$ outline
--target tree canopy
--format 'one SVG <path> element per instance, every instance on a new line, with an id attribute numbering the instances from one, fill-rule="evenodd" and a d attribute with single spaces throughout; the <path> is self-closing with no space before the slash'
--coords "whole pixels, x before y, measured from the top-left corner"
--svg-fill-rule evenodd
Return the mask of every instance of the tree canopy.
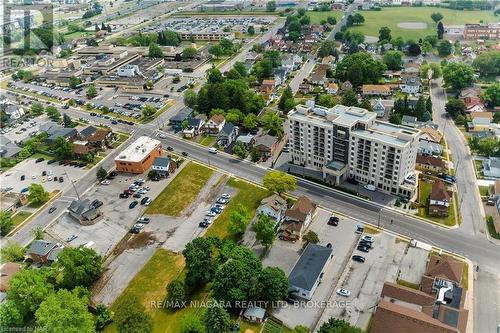
<path id="1" fill-rule="evenodd" d="M 377 83 L 386 69 L 388 68 L 383 62 L 376 60 L 368 53 L 363 52 L 359 52 L 347 56 L 338 63 L 336 70 L 336 78 L 341 81 L 350 81 L 353 85 L 353 87 L 357 87 L 363 84 Z"/>
<path id="2" fill-rule="evenodd" d="M 401 52 L 397 51 L 387 51 L 383 56 L 383 61 L 386 65 L 389 70 L 399 70 L 401 67 L 403 63 L 403 55 Z"/>
<path id="3" fill-rule="evenodd" d="M 297 186 L 297 182 L 295 177 L 286 173 L 279 171 L 270 171 L 263 177 L 263 184 L 269 191 L 278 193 L 280 195 L 286 192 L 295 190 Z"/>
<path id="4" fill-rule="evenodd" d="M 63 275 L 63 279 L 62 283 L 65 288 L 73 288 L 77 286 L 89 287 L 92 283 L 98 279 L 102 271 L 102 258 L 92 249 L 83 247 L 79 248 L 66 247 L 59 253 L 57 265 L 61 270 Z"/>
<path id="5" fill-rule="evenodd" d="M 471 86 L 474 81 L 474 71 L 471 66 L 464 63 L 450 62 L 443 68 L 443 77 L 446 87 L 450 87 L 456 90 L 460 90 L 466 87 Z"/>
<path id="6" fill-rule="evenodd" d="M 152 320 L 149 314 L 146 313 L 144 307 L 135 296 L 129 296 L 131 297 L 122 298 L 118 300 L 114 317 L 114 321 L 117 325 L 118 331 L 120 333 L 150 333 L 152 330 Z"/>
<path id="7" fill-rule="evenodd" d="M 483 75 L 500 75 L 500 51 L 488 51 L 480 54 L 475 58 L 472 64 L 474 68 L 475 68 Z"/>
<path id="8" fill-rule="evenodd" d="M 359 328 L 352 326 L 347 322 L 343 320 L 337 319 L 333 317 L 332 317 L 319 328 L 318 333 L 364 333 L 364 331 Z"/>

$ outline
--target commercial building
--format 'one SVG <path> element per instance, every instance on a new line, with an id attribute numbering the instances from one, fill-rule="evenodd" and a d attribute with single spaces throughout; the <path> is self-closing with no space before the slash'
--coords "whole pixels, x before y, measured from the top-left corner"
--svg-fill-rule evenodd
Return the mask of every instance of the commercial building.
<path id="1" fill-rule="evenodd" d="M 500 23 L 488 23 L 486 24 L 466 24 L 464 30 L 464 39 L 468 40 L 485 39 L 496 40 L 500 39 Z"/>
<path id="2" fill-rule="evenodd" d="M 415 192 L 415 186 L 404 182 L 405 177 L 415 172 L 415 159 L 417 154 L 419 130 L 404 126 L 376 120 L 376 113 L 361 108 L 338 105 L 330 109 L 316 105 L 311 101 L 306 105 L 298 105 L 288 114 L 289 124 L 286 130 L 291 150 L 291 163 L 313 170 L 322 171 L 324 182 L 334 185 L 339 185 L 341 181 L 351 178 L 361 183 L 374 185 L 380 191 L 397 195 L 412 197 Z"/>
<path id="3" fill-rule="evenodd" d="M 124 172 L 140 174 L 146 172 L 151 166 L 155 158 L 162 155 L 162 146 L 160 141 L 146 136 L 141 136 L 121 153 L 115 158 L 115 162 L 116 170 L 120 172 Z"/>

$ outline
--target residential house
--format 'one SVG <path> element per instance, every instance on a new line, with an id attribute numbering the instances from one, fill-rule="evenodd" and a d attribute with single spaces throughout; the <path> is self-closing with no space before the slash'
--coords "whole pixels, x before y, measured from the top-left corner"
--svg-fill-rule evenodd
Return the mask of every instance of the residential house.
<path id="1" fill-rule="evenodd" d="M 14 157 L 18 155 L 21 150 L 21 147 L 20 147 L 9 140 L 9 139 L 2 135 L 1 137 L 0 135 L 0 157 L 6 157 L 4 158 Z"/>
<path id="2" fill-rule="evenodd" d="M 273 155 L 277 147 L 278 141 L 277 137 L 269 135 L 270 134 L 263 134 L 265 135 L 260 135 L 256 137 L 255 138 L 254 148 L 260 153 L 261 158 L 267 159 Z"/>
<path id="3" fill-rule="evenodd" d="M 469 115 L 469 116 L 472 120 L 475 118 L 485 118 L 489 120 L 490 122 L 493 121 L 493 113 L 491 112 L 485 111 L 487 112 L 474 112 Z"/>
<path id="4" fill-rule="evenodd" d="M 415 94 L 420 92 L 421 90 L 421 84 L 420 79 L 416 76 L 402 76 L 400 79 L 399 86 L 400 90 L 405 93 L 411 94 Z"/>
<path id="5" fill-rule="evenodd" d="M 213 135 L 217 135 L 221 131 L 224 126 L 226 122 L 224 116 L 219 114 L 215 115 L 214 115 L 204 124 L 203 129 L 203 130 L 206 134 Z"/>
<path id="6" fill-rule="evenodd" d="M 353 86 L 351 82 L 350 81 L 347 81 L 343 82 L 341 86 L 341 90 L 345 92 L 345 91 L 353 89 Z"/>
<path id="7" fill-rule="evenodd" d="M 429 215 L 433 216 L 437 216 L 441 217 L 448 216 L 450 204 L 452 197 L 452 192 L 448 190 L 444 182 L 439 180 L 433 183 L 431 192 L 430 197 L 428 209 Z"/>
<path id="8" fill-rule="evenodd" d="M 85 199 L 86 200 L 73 200 L 68 208 L 69 215 L 76 219 L 80 224 L 85 225 L 90 225 L 94 224 L 99 221 L 103 217 L 102 213 L 99 208 L 90 207 L 89 200 Z"/>
<path id="9" fill-rule="evenodd" d="M 335 3 L 331 4 L 331 8 L 334 12 L 336 10 L 340 11 L 343 11 L 345 7 L 345 4 L 342 2 L 333 2 Z"/>
<path id="10" fill-rule="evenodd" d="M 274 69 L 273 74 L 273 75 L 276 86 L 280 86 L 286 83 L 288 72 L 288 70 L 287 69 L 283 67 L 281 67 Z"/>
<path id="11" fill-rule="evenodd" d="M 473 113 L 480 112 L 482 113 L 486 111 L 484 104 L 480 103 L 474 103 L 476 104 L 471 104 L 465 108 L 465 112 L 470 114 Z"/>
<path id="12" fill-rule="evenodd" d="M 161 156 L 155 158 L 151 167 L 151 170 L 156 172 L 160 177 L 167 177 L 175 171 L 176 167 L 176 162 L 172 161 L 170 157 L 161 157 Z"/>
<path id="13" fill-rule="evenodd" d="M 463 89 L 462 89 L 459 95 L 459 99 L 463 100 L 465 104 L 465 100 L 468 98 L 478 98 L 480 95 L 480 88 L 476 87 L 468 87 Z"/>
<path id="14" fill-rule="evenodd" d="M 401 124 L 407 126 L 415 128 L 418 126 L 418 122 L 416 117 L 405 115 L 403 115 L 401 120 Z"/>
<path id="15" fill-rule="evenodd" d="M 237 137 L 239 132 L 239 128 L 233 124 L 227 122 L 219 133 L 217 137 L 217 141 L 218 145 L 222 147 L 226 147 L 230 145 L 235 141 Z"/>
<path id="16" fill-rule="evenodd" d="M 498 157 L 489 157 L 489 158 L 485 160 L 484 159 L 482 163 L 483 169 L 483 173 L 486 179 L 487 178 L 494 178 L 492 179 L 499 178 L 500 180 L 500 158 Z"/>
<path id="17" fill-rule="evenodd" d="M 441 155 L 443 151 L 443 147 L 439 144 L 432 141 L 429 141 L 424 139 L 420 139 L 418 145 L 418 154 L 423 155 L 433 156 L 433 155 L 437 156 Z"/>
<path id="18" fill-rule="evenodd" d="M 287 54 L 282 57 L 281 64 L 281 66 L 285 68 L 289 71 L 293 71 L 297 69 L 299 69 L 298 68 L 302 62 L 302 58 L 300 55 L 296 54 Z"/>
<path id="19" fill-rule="evenodd" d="M 40 263 L 44 264 L 46 263 L 50 263 L 57 260 L 57 254 L 62 250 L 63 246 L 60 244 L 49 241 L 43 240 L 33 240 L 30 245 L 29 250 L 25 253 L 27 258 L 34 263 Z"/>
<path id="20" fill-rule="evenodd" d="M 322 58 L 321 63 L 322 65 L 326 65 L 329 67 L 327 68 L 332 68 L 335 62 L 335 57 L 331 55 L 329 55 L 327 56 Z"/>
<path id="21" fill-rule="evenodd" d="M 73 142 L 73 153 L 79 158 L 84 156 L 92 151 L 89 145 L 88 141 L 83 141 L 79 140 Z"/>
<path id="22" fill-rule="evenodd" d="M 28 196 L 23 193 L 8 192 L 0 191 L 0 211 L 5 211 L 9 212 L 13 214 L 16 212 L 18 208 L 23 206 L 28 203 Z"/>
<path id="23" fill-rule="evenodd" d="M 236 142 L 241 142 L 244 146 L 247 149 L 251 148 L 255 142 L 254 135 L 250 134 L 244 134 L 246 135 L 241 135 L 237 137 Z"/>
<path id="24" fill-rule="evenodd" d="M 320 283 L 326 269 L 333 256 L 333 250 L 330 248 L 315 244 L 309 243 L 304 250 L 294 266 L 288 277 L 290 288 L 289 286 L 289 291 L 292 296 L 308 300 L 312 298 L 315 291 Z"/>
<path id="25" fill-rule="evenodd" d="M 420 72 L 420 66 L 418 63 L 412 62 L 409 62 L 405 63 L 403 67 L 404 67 L 403 70 L 404 73 L 413 74 L 417 77 Z"/>
<path id="26" fill-rule="evenodd" d="M 375 99 L 377 100 L 372 101 L 372 111 L 376 113 L 377 113 L 377 118 L 380 118 L 384 117 L 386 110 L 386 108 L 384 104 L 383 103 L 381 98 Z"/>
<path id="27" fill-rule="evenodd" d="M 425 127 L 420 128 L 421 136 L 420 134 L 420 139 L 423 140 L 431 141 L 436 143 L 440 143 L 443 137 L 442 133 L 440 131 L 429 126 L 425 126 Z"/>
<path id="28" fill-rule="evenodd" d="M 427 264 L 425 273 L 422 277 L 420 285 L 420 290 L 429 294 L 436 294 L 436 280 L 445 280 L 457 285 L 462 285 L 463 280 L 464 264 L 463 262 L 449 255 L 444 254 L 442 255 L 432 254 L 429 259 Z"/>
<path id="29" fill-rule="evenodd" d="M 262 81 L 259 91 L 264 94 L 268 96 L 272 94 L 276 86 L 277 85 L 275 80 L 273 79 L 266 79 Z"/>
<path id="30" fill-rule="evenodd" d="M 491 214 L 493 218 L 493 225 L 497 233 L 500 234 L 500 180 L 496 180 L 494 184 L 490 185 L 489 191 L 490 195 L 487 204 L 490 205 L 494 205 L 496 209 L 491 210 Z"/>
<path id="31" fill-rule="evenodd" d="M 182 130 L 182 126 L 183 122 L 193 117 L 194 112 L 192 108 L 187 107 L 179 111 L 174 117 L 170 118 L 169 123 L 175 131 L 179 131 Z"/>
<path id="32" fill-rule="evenodd" d="M 256 306 L 248 306 L 243 313 L 243 318 L 250 321 L 255 322 L 262 323 L 264 320 L 266 311 L 264 308 Z"/>
<path id="33" fill-rule="evenodd" d="M 334 95 L 337 94 L 338 90 L 338 86 L 337 84 L 332 82 L 333 83 L 329 83 L 326 90 L 327 93 L 330 94 Z"/>
<path id="34" fill-rule="evenodd" d="M 292 207 L 286 210 L 284 222 L 282 223 L 280 233 L 280 238 L 284 240 L 289 240 L 293 241 L 300 240 L 302 236 L 302 231 L 308 226 L 311 221 L 316 208 L 316 204 L 306 197 L 301 195 L 297 200 Z"/>
<path id="35" fill-rule="evenodd" d="M 24 108 L 18 105 L 7 105 L 4 111 L 7 116 L 12 120 L 16 120 L 22 117 L 25 113 L 25 112 Z"/>
<path id="36" fill-rule="evenodd" d="M 317 67 L 310 77 L 310 81 L 312 84 L 319 85 L 323 86 L 327 81 L 326 76 L 326 69 Z"/>
<path id="37" fill-rule="evenodd" d="M 423 171 L 427 171 L 436 172 L 434 173 L 442 172 L 445 168 L 445 163 L 441 158 L 437 157 L 430 156 L 417 154 L 416 161 L 416 169 Z"/>
<path id="38" fill-rule="evenodd" d="M 203 126 L 204 125 L 206 120 L 206 116 L 201 114 L 194 117 L 188 119 L 188 124 L 187 128 L 183 130 L 183 133 L 184 137 L 188 137 L 191 138 L 195 136 L 199 135 Z"/>
<path id="39" fill-rule="evenodd" d="M 311 90 L 311 85 L 307 83 L 301 83 L 299 86 L 298 91 L 303 94 L 308 94 Z"/>
<path id="40" fill-rule="evenodd" d="M 257 215 L 265 215 L 271 218 L 278 223 L 283 219 L 285 211 L 287 210 L 287 201 L 277 194 L 274 194 L 268 197 L 267 197 L 262 200 L 260 205 L 257 209 Z"/>
<path id="41" fill-rule="evenodd" d="M 364 97 L 379 96 L 387 96 L 391 95 L 391 92 L 389 87 L 385 85 L 364 84 L 362 87 L 362 94 Z"/>
<path id="42" fill-rule="evenodd" d="M 80 131 L 78 137 L 82 139 L 77 141 L 82 141 L 86 142 L 90 152 L 91 151 L 102 151 L 106 149 L 112 142 L 115 136 L 113 132 L 108 129 L 96 128 L 92 126 L 89 126 L 84 129 Z"/>

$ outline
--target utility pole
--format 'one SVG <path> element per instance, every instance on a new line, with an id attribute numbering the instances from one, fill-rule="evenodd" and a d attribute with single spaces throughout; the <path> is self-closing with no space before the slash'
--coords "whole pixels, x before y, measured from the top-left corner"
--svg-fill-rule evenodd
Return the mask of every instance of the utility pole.
<path id="1" fill-rule="evenodd" d="M 75 192 L 78 199 L 79 201 L 80 199 L 80 197 L 74 182 L 69 176 L 65 168 L 64 167 L 65 172 L 64 173 L 67 177 L 68 179 L 71 183 L 73 187 Z"/>

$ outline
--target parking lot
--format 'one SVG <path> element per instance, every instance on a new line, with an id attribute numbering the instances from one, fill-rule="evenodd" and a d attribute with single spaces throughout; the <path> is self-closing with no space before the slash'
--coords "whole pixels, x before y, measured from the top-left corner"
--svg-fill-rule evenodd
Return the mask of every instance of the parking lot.
<path id="1" fill-rule="evenodd" d="M 275 317 L 283 321 L 286 326 L 293 327 L 300 324 L 310 327 L 318 320 L 326 304 L 319 304 L 328 300 L 345 266 L 345 258 L 349 258 L 358 236 L 354 231 L 355 223 L 341 217 L 337 227 L 326 224 L 330 216 L 329 212 L 320 208 L 317 210 L 312 222 L 308 229 L 317 233 L 320 241 L 319 244 L 325 246 L 329 243 L 332 244 L 334 257 L 327 267 L 323 277 L 311 300 L 310 306 L 305 306 L 295 307 L 291 305 L 277 309 L 272 313 Z M 288 276 L 299 257 L 302 245 L 302 242 L 293 243 L 277 239 L 274 243 L 270 251 L 268 256 L 263 259 L 264 265 L 281 267 Z"/>
<path id="2" fill-rule="evenodd" d="M 42 115 L 37 117 L 31 118 L 26 117 L 17 120 L 13 122 L 8 126 L 4 127 L 0 132 L 0 134 L 12 142 L 21 142 L 32 136 L 36 135 L 41 125 L 49 121 L 49 119 L 46 115 Z"/>
<path id="3" fill-rule="evenodd" d="M 372 314 L 379 299 L 384 282 L 394 282 L 398 279 L 413 283 L 419 283 L 426 266 L 428 251 L 418 248 L 408 247 L 408 243 L 397 240 L 394 236 L 383 233 L 373 234 L 374 240 L 373 248 L 367 253 L 356 250 L 351 254 L 364 256 L 366 262 L 360 263 L 349 259 L 348 263 L 341 276 L 336 289 L 341 288 L 347 289 L 351 293 L 349 297 L 344 297 L 334 293 L 329 302 L 348 301 L 346 309 L 338 308 L 326 308 L 319 322 L 317 327 L 333 316 L 347 321 L 363 329 L 367 327 Z"/>
<path id="4" fill-rule="evenodd" d="M 26 159 L 7 171 L 2 176 L 2 188 L 12 188 L 11 191 L 19 193 L 24 189 L 29 187 L 32 183 L 41 184 L 45 189 L 47 191 L 51 192 L 55 190 L 61 190 L 70 184 L 70 181 L 76 181 L 87 174 L 89 171 L 79 167 L 59 165 L 58 163 L 49 164 L 47 159 L 37 164 L 36 159 Z M 47 172 L 45 176 L 42 175 L 43 171 Z M 63 182 L 58 181 L 62 176 Z M 24 176 L 24 180 L 21 180 L 21 176 Z M 53 179 L 57 177 L 57 182 Z"/>

